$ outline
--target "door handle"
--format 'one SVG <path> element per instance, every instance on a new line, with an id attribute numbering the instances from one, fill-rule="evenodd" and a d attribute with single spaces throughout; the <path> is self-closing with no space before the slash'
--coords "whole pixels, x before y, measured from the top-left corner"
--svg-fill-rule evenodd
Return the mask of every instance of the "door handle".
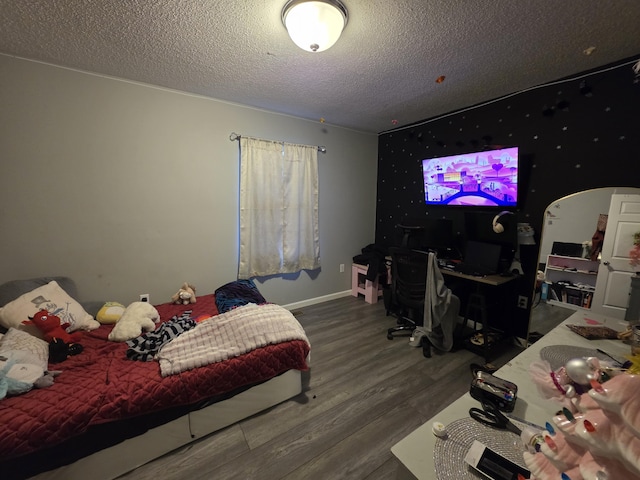
<path id="1" fill-rule="evenodd" d="M 610 264 L 610 262 L 606 261 L 605 261 L 602 263 L 606 266 L 609 266 Z"/>

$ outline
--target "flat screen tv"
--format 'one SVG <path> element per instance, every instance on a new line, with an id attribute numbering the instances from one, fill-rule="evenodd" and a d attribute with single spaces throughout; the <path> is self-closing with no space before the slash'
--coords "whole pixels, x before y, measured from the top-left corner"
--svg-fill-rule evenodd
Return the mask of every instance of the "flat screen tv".
<path id="1" fill-rule="evenodd" d="M 492 207 L 516 207 L 518 200 L 518 147 L 512 147 L 501 149 L 476 152 L 422 160 L 425 201 L 427 205 L 446 205 Z"/>

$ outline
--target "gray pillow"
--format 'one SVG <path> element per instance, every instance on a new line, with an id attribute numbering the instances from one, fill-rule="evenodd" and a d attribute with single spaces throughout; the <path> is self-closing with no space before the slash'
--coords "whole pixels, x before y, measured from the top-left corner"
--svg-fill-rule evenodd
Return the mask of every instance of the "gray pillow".
<path id="1" fill-rule="evenodd" d="M 74 281 L 71 278 L 62 276 L 53 276 L 51 277 L 40 277 L 31 279 L 10 281 L 0 285 L 0 306 L 4 306 L 22 295 L 31 291 L 52 281 L 56 281 L 61 288 L 70 296 L 78 302 L 77 293 L 77 288 Z"/>

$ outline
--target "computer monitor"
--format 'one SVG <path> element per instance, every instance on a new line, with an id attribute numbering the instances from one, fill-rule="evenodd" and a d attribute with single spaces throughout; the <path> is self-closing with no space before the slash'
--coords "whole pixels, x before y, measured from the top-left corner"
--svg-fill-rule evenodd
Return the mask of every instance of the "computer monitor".
<path id="1" fill-rule="evenodd" d="M 472 212 L 465 212 L 465 237 L 467 241 L 475 241 L 500 245 L 501 249 L 500 258 L 500 265 L 499 272 L 506 271 L 509 267 L 512 261 L 518 245 L 517 226 L 515 215 L 507 216 L 502 216 L 501 223 L 504 227 L 501 233 L 494 232 L 493 223 L 496 213 L 494 212 L 483 212 L 476 211 Z"/>

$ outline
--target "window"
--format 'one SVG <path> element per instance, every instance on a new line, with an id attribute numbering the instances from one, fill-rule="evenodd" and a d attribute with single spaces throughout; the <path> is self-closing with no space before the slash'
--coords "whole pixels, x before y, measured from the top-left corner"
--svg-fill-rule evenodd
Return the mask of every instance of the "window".
<path id="1" fill-rule="evenodd" d="M 289 144 L 251 138 L 240 137 L 241 160 L 240 169 L 240 256 L 238 278 L 247 278 L 284 273 L 294 273 L 304 269 L 312 270 L 320 267 L 319 251 L 317 147 Z"/>

